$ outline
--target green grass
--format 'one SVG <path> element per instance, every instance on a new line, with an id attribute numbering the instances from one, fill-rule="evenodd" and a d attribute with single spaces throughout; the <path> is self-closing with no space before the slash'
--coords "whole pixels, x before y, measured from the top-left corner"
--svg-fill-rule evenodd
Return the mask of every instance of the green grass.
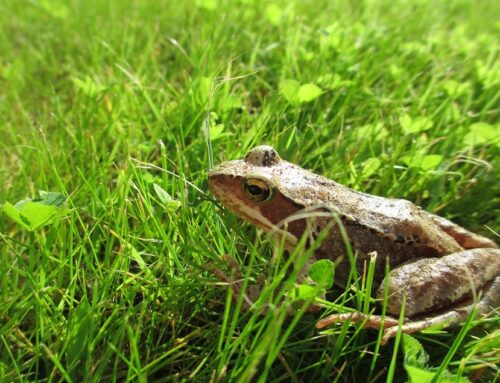
<path id="1" fill-rule="evenodd" d="M 285 273 L 286 262 L 265 235 L 218 207 L 207 189 L 207 170 L 215 163 L 240 157 L 255 144 L 275 145 L 282 157 L 356 189 L 385 196 L 405 198 L 493 239 L 500 230 L 499 125 L 500 87 L 498 1 L 312 1 L 206 0 L 190 1 L 4 0 L 0 4 L 0 203 L 15 202 L 44 190 L 62 192 L 68 197 L 63 218 L 32 233 L 0 213 L 0 381 L 191 381 L 326 382 L 404 381 L 403 354 L 393 341 L 381 347 L 377 333 L 346 325 L 321 334 L 313 327 L 320 314 L 285 315 L 291 301 L 279 304 L 280 295 L 291 290 L 297 273 Z M 498 380 L 499 316 L 493 315 L 458 328 L 416 336 L 430 356 L 428 366 L 483 382 Z M 229 272 L 224 254 L 234 257 L 249 285 L 264 275 L 267 283 L 258 304 L 269 308 L 265 315 L 243 310 L 227 288 L 208 269 L 213 266 Z M 328 296 L 338 310 L 374 310 L 367 293 L 335 290 Z M 319 97 L 297 99 L 294 88 L 312 83 L 323 91 Z M 155 183 L 176 200 L 169 202 Z"/>

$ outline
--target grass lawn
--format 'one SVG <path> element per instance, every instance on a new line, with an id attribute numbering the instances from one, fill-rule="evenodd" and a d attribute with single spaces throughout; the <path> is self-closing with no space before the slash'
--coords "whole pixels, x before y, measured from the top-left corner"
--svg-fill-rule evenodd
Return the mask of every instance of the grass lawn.
<path id="1" fill-rule="evenodd" d="M 381 382 L 413 381 L 487 382 L 499 380 L 500 315 L 491 315 L 455 328 L 396 338 L 383 347 L 378 333 L 347 324 L 320 333 L 314 325 L 322 313 L 286 315 L 294 300 L 279 298 L 293 290 L 296 273 L 285 273 L 287 262 L 268 237 L 219 206 L 207 189 L 207 172 L 217 162 L 241 158 L 249 148 L 263 143 L 275 146 L 283 158 L 360 191 L 406 199 L 497 241 L 500 230 L 500 128 L 499 3 L 494 1 L 329 1 L 199 0 L 195 1 L 1 0 L 0 5 L 0 205 L 0 377 L 0 381 L 80 382 L 100 381 Z M 247 284 L 265 279 L 259 305 L 269 307 L 264 315 L 242 309 L 242 301 L 209 270 L 215 268 L 236 275 L 223 257 L 227 254 L 236 260 Z M 367 282 L 354 291 L 334 288 L 328 295 L 333 311 L 375 310 Z M 38 196 L 40 190 L 61 193 L 67 198 L 62 206 L 58 194 L 42 194 L 43 201 L 14 206 L 18 201 Z"/>

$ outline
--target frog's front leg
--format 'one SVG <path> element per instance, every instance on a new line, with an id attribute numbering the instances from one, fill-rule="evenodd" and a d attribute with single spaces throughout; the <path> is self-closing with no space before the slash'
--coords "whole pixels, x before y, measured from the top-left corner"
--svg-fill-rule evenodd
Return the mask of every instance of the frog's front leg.
<path id="1" fill-rule="evenodd" d="M 484 290 L 483 298 L 477 303 L 477 313 L 483 313 L 500 304 L 500 250 L 496 249 L 483 248 L 466 250 L 439 258 L 425 258 L 401 265 L 389 273 L 387 297 L 387 312 L 391 315 L 398 316 L 405 301 L 404 315 L 414 320 L 403 325 L 401 331 L 409 333 L 419 331 L 438 324 L 447 326 L 461 322 L 469 315 L 475 305 L 465 301 L 480 290 Z M 348 319 L 359 322 L 363 321 L 366 327 L 377 328 L 376 324 L 381 322 L 380 316 L 367 317 L 359 314 L 341 318 L 339 314 L 322 319 L 317 325 L 320 329 L 331 323 Z M 397 322 L 392 317 L 386 324 L 387 318 L 384 322 L 384 327 L 388 327 L 384 332 L 384 343 L 398 332 Z M 387 282 L 383 281 L 377 293 L 377 297 L 382 301 L 385 294 L 384 289 Z M 440 312 L 433 316 L 428 315 L 433 312 Z M 414 321 L 420 317 L 427 317 L 424 319 Z"/>
<path id="2" fill-rule="evenodd" d="M 244 289 L 244 277 L 242 276 L 240 268 L 236 260 L 231 255 L 225 254 L 223 259 L 231 269 L 231 271 L 229 275 L 220 269 L 212 265 L 204 267 L 208 270 L 226 285 L 231 286 L 234 292 L 233 298 L 236 303 L 242 297 L 242 305 L 245 310 L 249 310 L 257 299 L 260 293 L 260 286 L 256 285 L 251 285 Z"/>

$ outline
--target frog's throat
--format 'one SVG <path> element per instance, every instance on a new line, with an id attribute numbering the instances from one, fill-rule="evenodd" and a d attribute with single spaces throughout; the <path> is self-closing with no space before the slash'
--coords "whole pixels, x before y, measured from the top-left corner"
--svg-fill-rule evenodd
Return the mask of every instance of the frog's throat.
<path id="1" fill-rule="evenodd" d="M 232 207 L 240 216 L 249 222 L 255 225 L 266 232 L 275 236 L 283 237 L 287 246 L 294 246 L 298 242 L 297 238 L 291 233 L 285 230 L 274 224 L 263 215 L 262 215 L 258 209 L 253 209 L 243 204 L 234 204 Z"/>

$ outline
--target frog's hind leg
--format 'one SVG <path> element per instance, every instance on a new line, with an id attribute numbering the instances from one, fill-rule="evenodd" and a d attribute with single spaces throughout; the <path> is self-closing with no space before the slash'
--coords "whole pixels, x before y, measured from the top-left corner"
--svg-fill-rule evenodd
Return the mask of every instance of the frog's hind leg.
<path id="1" fill-rule="evenodd" d="M 399 323 L 394 317 L 398 317 L 404 306 L 404 315 L 408 317 L 422 317 L 429 313 L 447 309 L 447 311 L 432 317 L 414 322 L 407 321 L 401 326 L 403 332 L 412 333 L 439 324 L 449 326 L 464 320 L 472 311 L 474 304 L 463 305 L 464 300 L 468 299 L 481 289 L 486 293 L 478 303 L 477 308 L 477 313 L 485 313 L 500 304 L 500 250 L 496 249 L 479 248 L 465 250 L 438 258 L 425 258 L 404 264 L 396 268 L 389 273 L 387 282 L 382 282 L 376 295 L 381 301 L 386 296 L 386 312 L 393 317 L 369 316 L 360 313 L 348 314 L 334 314 L 319 321 L 315 327 L 322 328 L 334 323 L 348 320 L 360 323 L 369 328 L 385 327 L 383 341 L 384 343 L 398 332 Z"/>
<path id="2" fill-rule="evenodd" d="M 418 332 L 434 326 L 440 326 L 444 328 L 460 323 L 465 322 L 468 317 L 475 310 L 475 315 L 483 315 L 492 311 L 492 308 L 500 306 L 500 277 L 497 277 L 491 284 L 480 301 L 476 304 L 472 303 L 466 304 L 432 317 L 406 323 L 401 326 L 401 332 L 408 334 Z M 399 325 L 395 325 L 385 329 L 383 335 L 381 343 L 386 344 L 389 339 L 393 337 L 399 332 Z"/>
<path id="3" fill-rule="evenodd" d="M 442 230 L 457 241 L 464 249 L 481 248 L 497 248 L 497 245 L 492 240 L 469 231 L 454 223 L 444 218 L 431 213 L 426 212 L 431 220 L 437 224 Z"/>
<path id="4" fill-rule="evenodd" d="M 500 277 L 497 277 L 491 284 L 482 298 L 477 304 L 471 303 L 464 304 L 435 316 L 422 319 L 423 320 L 411 321 L 405 320 L 400 327 L 397 319 L 388 316 L 374 315 L 367 315 L 359 312 L 337 314 L 331 315 L 317 322 L 316 328 L 321 329 L 326 327 L 334 323 L 349 321 L 357 323 L 362 323 L 364 328 L 377 329 L 384 328 L 381 344 L 385 344 L 400 331 L 407 334 L 418 332 L 434 326 L 440 326 L 444 328 L 464 322 L 475 308 L 475 315 L 483 315 L 489 313 L 492 309 L 500 305 Z"/>

